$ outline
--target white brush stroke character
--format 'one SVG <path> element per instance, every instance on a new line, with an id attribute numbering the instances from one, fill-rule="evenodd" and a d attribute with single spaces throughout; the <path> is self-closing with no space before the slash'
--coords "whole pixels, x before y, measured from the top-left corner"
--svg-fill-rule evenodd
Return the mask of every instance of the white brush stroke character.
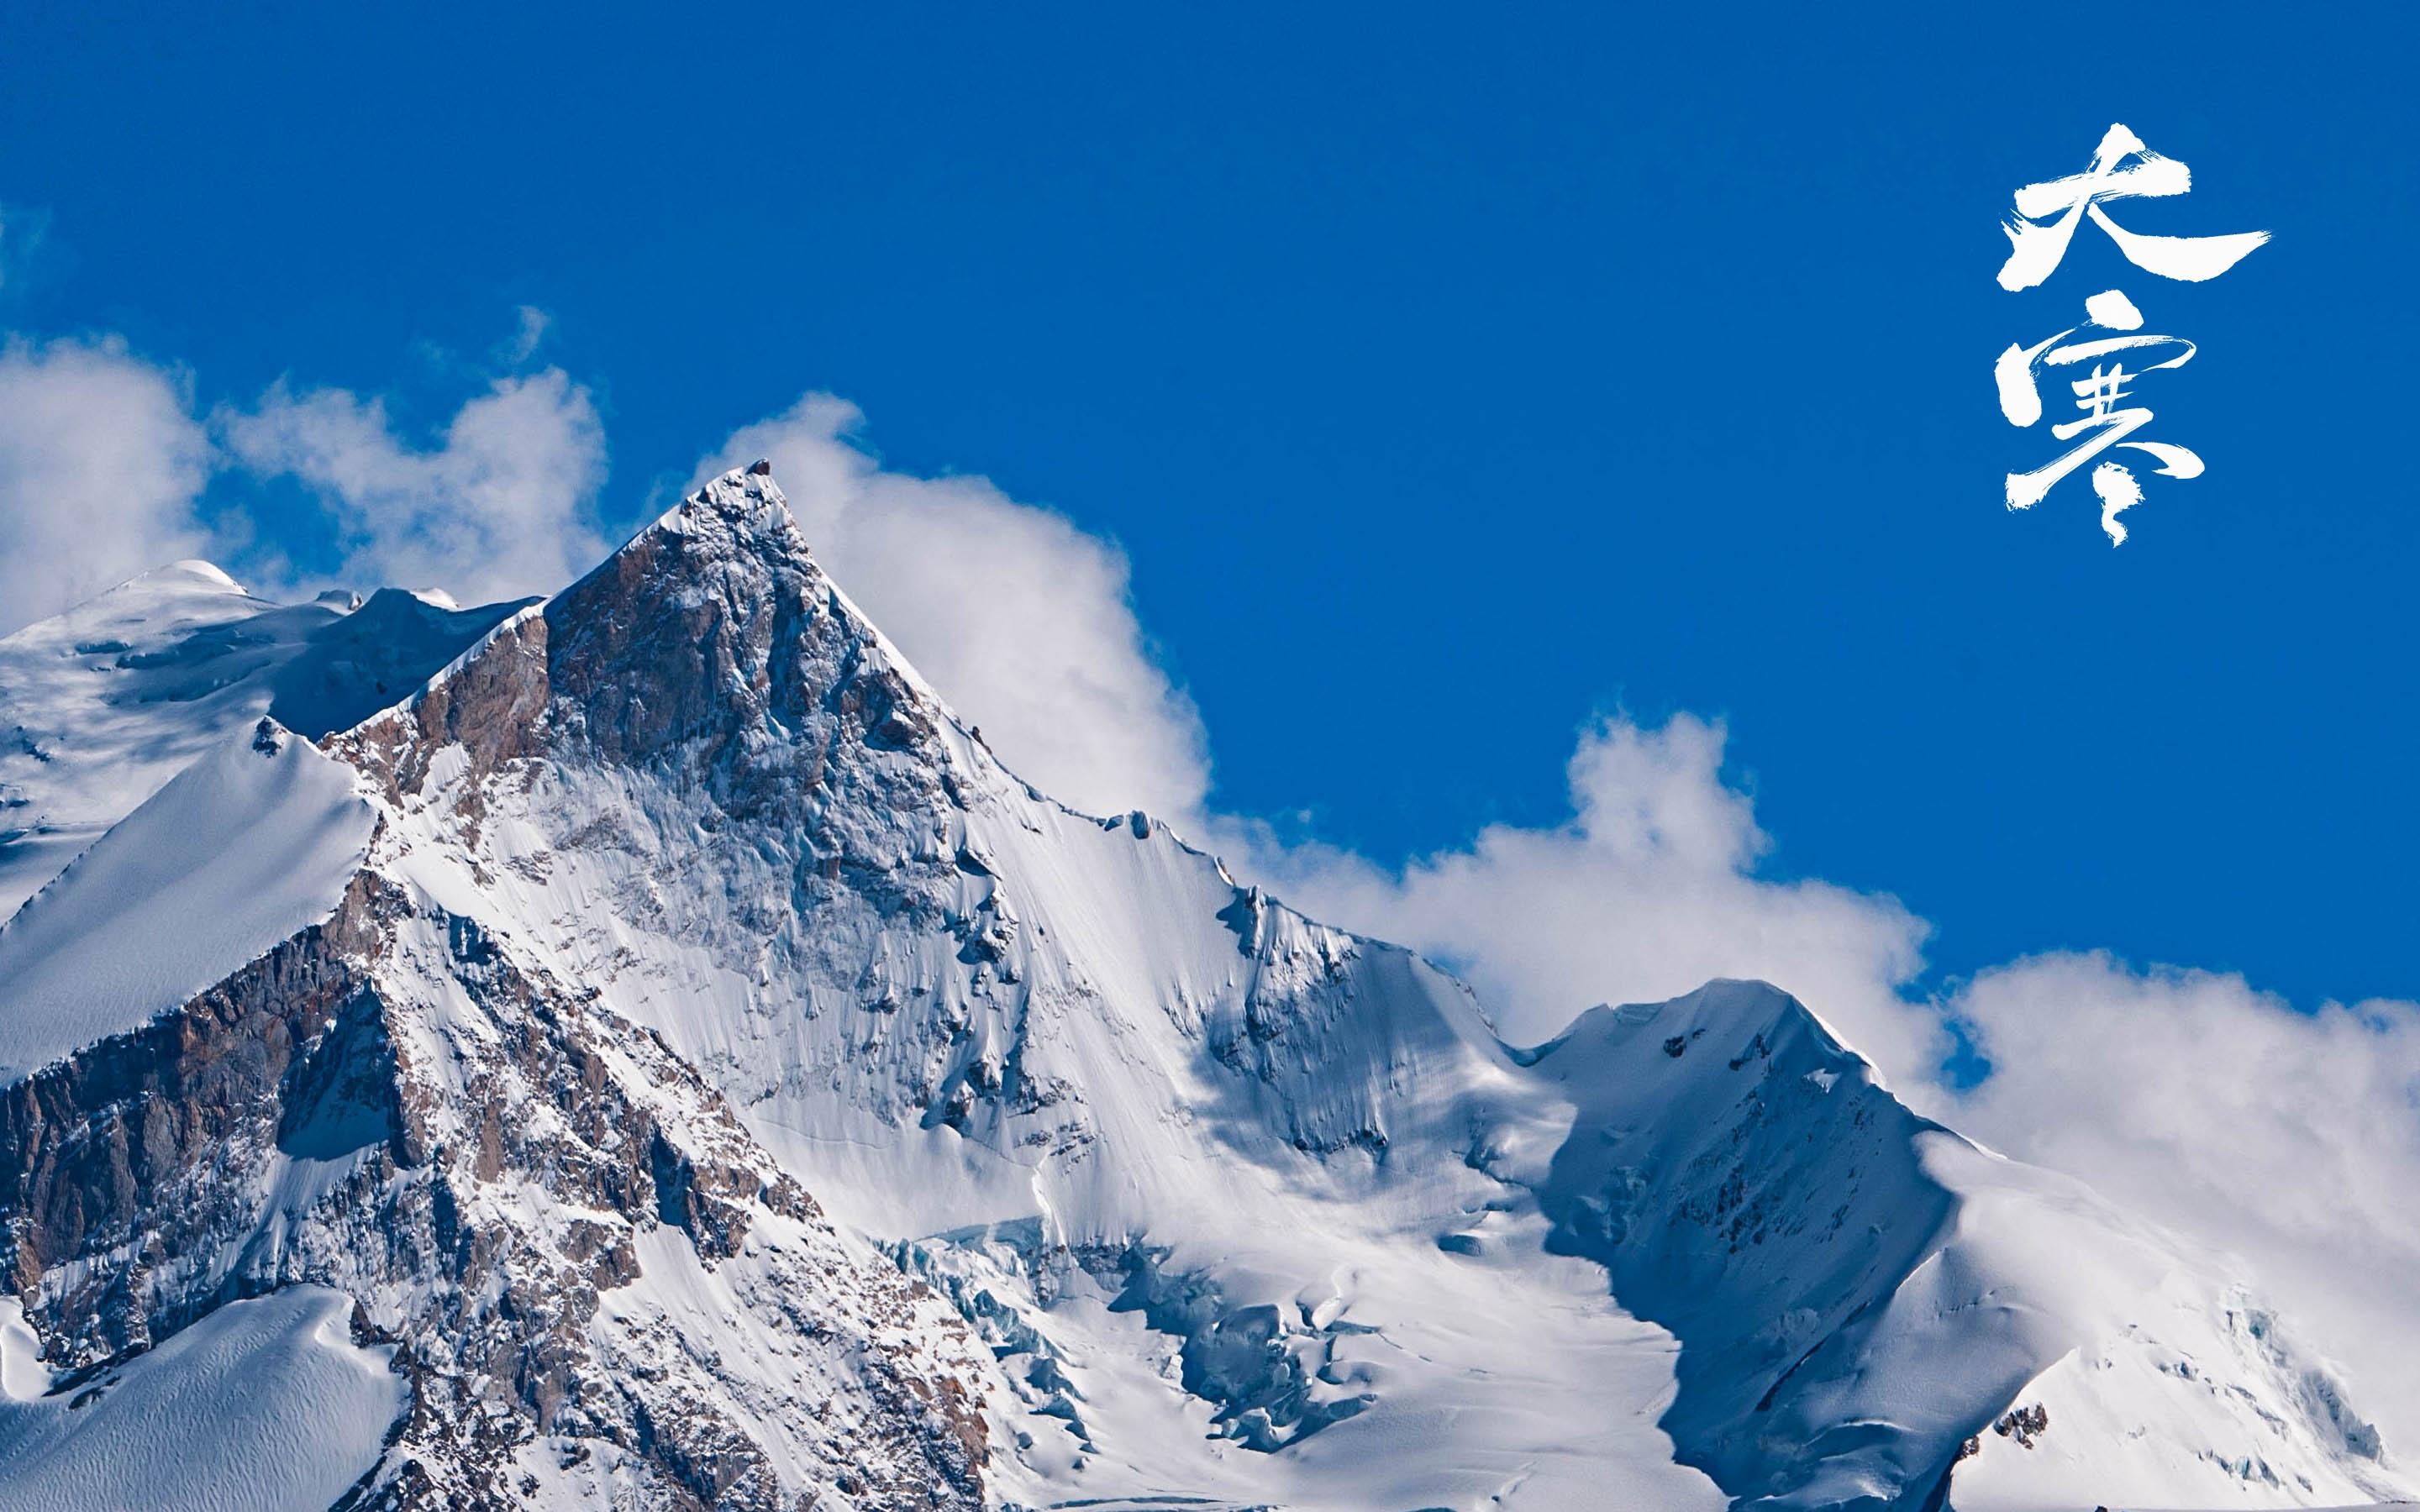
<path id="1" fill-rule="evenodd" d="M 2103 461 L 2095 468 L 2090 480 L 2093 489 L 2102 501 L 2102 526 L 2112 541 L 2113 548 L 2122 544 L 2128 537 L 2128 531 L 2116 517 L 2120 512 L 2140 502 L 2143 497 L 2140 485 L 2129 469 L 2116 461 Z"/>
<path id="2" fill-rule="evenodd" d="M 2102 208 L 2102 202 L 2127 197 L 2161 197 L 2186 194 L 2192 184 L 2187 164 L 2153 152 L 2123 124 L 2111 125 L 2086 173 L 2023 187 L 2014 195 L 2015 217 L 2003 224 L 2013 249 L 1997 276 L 2000 286 L 2012 292 L 2041 285 L 2056 270 L 2082 218 L 2087 216 L 2113 239 L 2123 255 L 2137 267 L 2173 280 L 2198 282 L 2217 277 L 2270 239 L 2266 231 L 2197 237 L 2139 235 L 2118 225 Z"/>
<path id="3" fill-rule="evenodd" d="M 2009 509 L 2031 508 L 2061 479 L 2112 446 L 2141 450 L 2158 460 L 2157 473 L 2180 479 L 2195 478 L 2205 470 L 2202 460 L 2189 449 L 2167 443 L 2127 440 L 2154 418 L 2152 410 L 2137 406 L 2118 408 L 2118 401 L 2133 397 L 2125 383 L 2149 372 L 2181 367 L 2196 354 L 2195 343 L 2164 334 L 2128 334 L 2061 344 L 2083 328 L 2071 328 L 2027 348 L 2011 344 L 1996 360 L 1994 373 L 2002 412 L 2012 425 L 2029 427 L 2041 419 L 2042 406 L 2038 381 L 2041 368 L 2092 363 L 2091 373 L 2070 383 L 2083 418 L 2052 425 L 2052 434 L 2061 441 L 2085 437 L 2080 443 L 2041 469 L 2006 475 L 2006 497 Z M 2116 546 L 2127 538 L 2117 513 L 2141 501 L 2140 489 L 2130 471 L 2113 460 L 2096 471 L 2092 485 L 2103 502 L 2102 525 Z M 2125 332 L 2139 332 L 2144 317 L 2121 291 L 2110 290 L 2086 300 L 2087 325 Z M 2118 354 L 2173 347 L 2171 356 L 2131 370 Z"/>

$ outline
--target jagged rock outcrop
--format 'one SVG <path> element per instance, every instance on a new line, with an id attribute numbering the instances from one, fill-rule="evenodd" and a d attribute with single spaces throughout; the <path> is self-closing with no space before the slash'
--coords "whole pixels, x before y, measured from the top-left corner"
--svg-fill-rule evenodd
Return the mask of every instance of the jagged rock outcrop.
<path id="1" fill-rule="evenodd" d="M 645 1504 L 782 1508 L 813 1504 L 799 1472 L 854 1487 L 850 1506 L 978 1506 L 986 1449 L 976 1370 L 955 1316 L 891 1268 L 837 1237 L 809 1196 L 733 1122 L 714 1093 L 644 1032 L 595 1011 L 579 993 L 525 969 L 478 927 L 365 872 L 332 918 L 149 1027 L 92 1048 L 8 1089 L 0 1142 L 8 1271 L 57 1368 L 91 1367 L 143 1349 L 227 1301 L 303 1283 L 333 1287 L 354 1298 L 358 1330 L 395 1344 L 413 1405 L 365 1491 L 364 1505 L 521 1506 L 523 1481 L 628 1486 Z M 732 1314 L 681 1317 L 693 1293 L 716 1297 Z"/>

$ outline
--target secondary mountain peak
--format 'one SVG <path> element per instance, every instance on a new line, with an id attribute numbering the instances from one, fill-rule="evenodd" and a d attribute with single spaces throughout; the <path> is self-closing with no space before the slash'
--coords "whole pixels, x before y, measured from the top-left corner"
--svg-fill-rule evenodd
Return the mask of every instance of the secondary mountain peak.
<path id="1" fill-rule="evenodd" d="M 214 563 L 203 559 L 192 558 L 179 560 L 137 576 L 122 587 L 143 586 L 189 585 L 208 591 L 240 594 L 246 592 L 235 579 Z"/>

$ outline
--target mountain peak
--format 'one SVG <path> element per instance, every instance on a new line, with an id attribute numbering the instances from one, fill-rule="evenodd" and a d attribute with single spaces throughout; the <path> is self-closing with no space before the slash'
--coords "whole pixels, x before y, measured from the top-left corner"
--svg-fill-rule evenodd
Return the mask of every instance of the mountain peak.
<path id="1" fill-rule="evenodd" d="M 1854 1065 L 1873 1077 L 1872 1064 L 1838 1037 L 1820 1015 L 1788 992 L 1759 980 L 1715 979 L 1679 997 L 1656 1004 L 1598 1005 L 1580 1013 L 1559 1036 L 1516 1055 L 1524 1062 L 1567 1081 L 1587 1081 L 1607 1057 L 1627 1057 L 1630 1042 L 1652 1039 L 1662 1041 L 1667 1057 L 1676 1059 L 1702 1040 L 1722 1045 L 1727 1057 L 1738 1046 L 1755 1047 L 1759 1060 L 1786 1046 L 1802 1046 L 1810 1064 Z"/>
<path id="2" fill-rule="evenodd" d="M 116 633 L 129 626 L 147 627 L 237 618 L 271 606 L 251 598 L 238 582 L 216 565 L 199 559 L 184 559 L 147 570 L 78 602 L 52 617 L 32 623 L 0 639 L 12 645 L 43 640 L 64 646 L 133 638 Z"/>
<path id="3" fill-rule="evenodd" d="M 770 536 L 804 546 L 802 537 L 790 512 L 787 499 L 772 477 L 769 463 L 761 460 L 744 469 L 733 468 L 706 481 L 657 520 L 653 529 L 681 533 L 720 529 Z"/>
<path id="4" fill-rule="evenodd" d="M 222 591 L 240 594 L 246 591 L 228 574 L 208 560 L 190 558 L 177 561 L 131 579 L 135 582 L 172 580 Z"/>

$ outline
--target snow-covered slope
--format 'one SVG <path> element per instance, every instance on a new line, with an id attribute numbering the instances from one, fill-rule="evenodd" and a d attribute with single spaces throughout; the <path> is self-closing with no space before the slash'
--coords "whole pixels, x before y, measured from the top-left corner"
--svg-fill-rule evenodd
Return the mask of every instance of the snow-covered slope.
<path id="1" fill-rule="evenodd" d="M 1958 1506 L 2346 1504 L 2394 1491 L 2374 1433 L 2350 1416 L 2335 1385 L 2206 1257 L 2126 1219 L 2076 1182 L 2003 1159 L 1909 1112 L 1803 1007 L 1762 983 L 1719 982 L 1664 1006 L 1594 1010 L 1531 1058 L 1575 1103 L 1578 1113 L 1540 1192 L 1556 1227 L 1549 1246 L 1605 1263 L 1618 1298 L 1682 1338 L 1678 1398 L 1665 1424 L 1696 1461 L 1733 1492 L 1796 1507 L 1926 1497 L 1953 1465 Z"/>
<path id="2" fill-rule="evenodd" d="M 426 594 L 384 587 L 344 615 L 314 629 L 298 654 L 276 668 L 269 683 L 272 697 L 266 712 L 280 723 L 315 739 L 350 726 L 418 690 L 425 681 L 509 615 L 534 601 L 520 600 L 465 609 Z"/>
<path id="3" fill-rule="evenodd" d="M 264 674 L 299 651 L 309 633 L 338 615 L 332 603 L 285 608 L 251 597 L 219 569 L 203 562 L 180 562 L 143 575 L 63 614 L 0 639 L 0 918 L 5 918 L 96 838 L 202 753 L 252 724 L 267 707 Z"/>
<path id="4" fill-rule="evenodd" d="M 821 572 L 768 476 L 719 478 L 556 598 L 502 620 L 418 692 L 322 743 L 375 821 L 356 861 L 296 875 L 290 939 L 211 948 L 226 978 L 159 1018 L 132 1000 L 47 1039 L 0 1111 L 0 1212 L 27 1320 L 62 1365 L 147 1348 L 256 1291 L 315 1284 L 345 1292 L 369 1335 L 395 1339 L 415 1407 L 370 1478 L 383 1496 L 432 1504 L 1274 1506 L 1342 1509 L 1795 1506 L 2315 1505 L 2396 1495 L 2401 1486 L 2332 1381 L 2206 1257 L 1909 1113 L 1804 1007 L 1761 984 L 1719 983 L 1668 1005 L 1592 1011 L 1547 1047 L 1508 1049 L 1465 987 L 1408 952 L 1306 920 L 1140 813 L 1100 820 L 1062 809 L 1006 771 Z M 19 921 L 87 893 L 98 942 L 135 889 L 92 883 L 182 784 L 132 816 Z"/>
<path id="5" fill-rule="evenodd" d="M 315 740 L 405 696 L 518 605 L 447 613 L 396 590 L 385 590 L 356 609 L 349 595 L 331 594 L 306 605 L 280 606 L 252 596 L 210 563 L 187 560 L 149 572 L 61 614 L 0 640 L 0 921 L 7 918 L 87 845 L 208 750 L 222 748 L 272 711 L 281 723 Z"/>
<path id="6" fill-rule="evenodd" d="M 252 732 L 198 759 L 70 865 L 0 929 L 0 1083 L 98 1041 L 140 1028 L 334 912 L 365 854 L 375 819 L 370 805 L 355 794 L 354 774 L 264 717 Z"/>
<path id="7" fill-rule="evenodd" d="M 0 1305 L 0 1467 L 8 1504 L 52 1512 L 111 1512 L 174 1507 L 182 1512 L 233 1512 L 260 1507 L 325 1507 L 335 1502 L 379 1459 L 383 1437 L 407 1403 L 403 1381 L 391 1369 L 392 1346 L 359 1345 L 348 1334 L 349 1300 L 326 1288 L 300 1287 L 223 1307 L 157 1349 L 114 1368 L 54 1382 L 33 1350 L 37 1342 L 10 1302 Z M 241 1431 L 209 1431 L 215 1424 L 238 1425 Z"/>

